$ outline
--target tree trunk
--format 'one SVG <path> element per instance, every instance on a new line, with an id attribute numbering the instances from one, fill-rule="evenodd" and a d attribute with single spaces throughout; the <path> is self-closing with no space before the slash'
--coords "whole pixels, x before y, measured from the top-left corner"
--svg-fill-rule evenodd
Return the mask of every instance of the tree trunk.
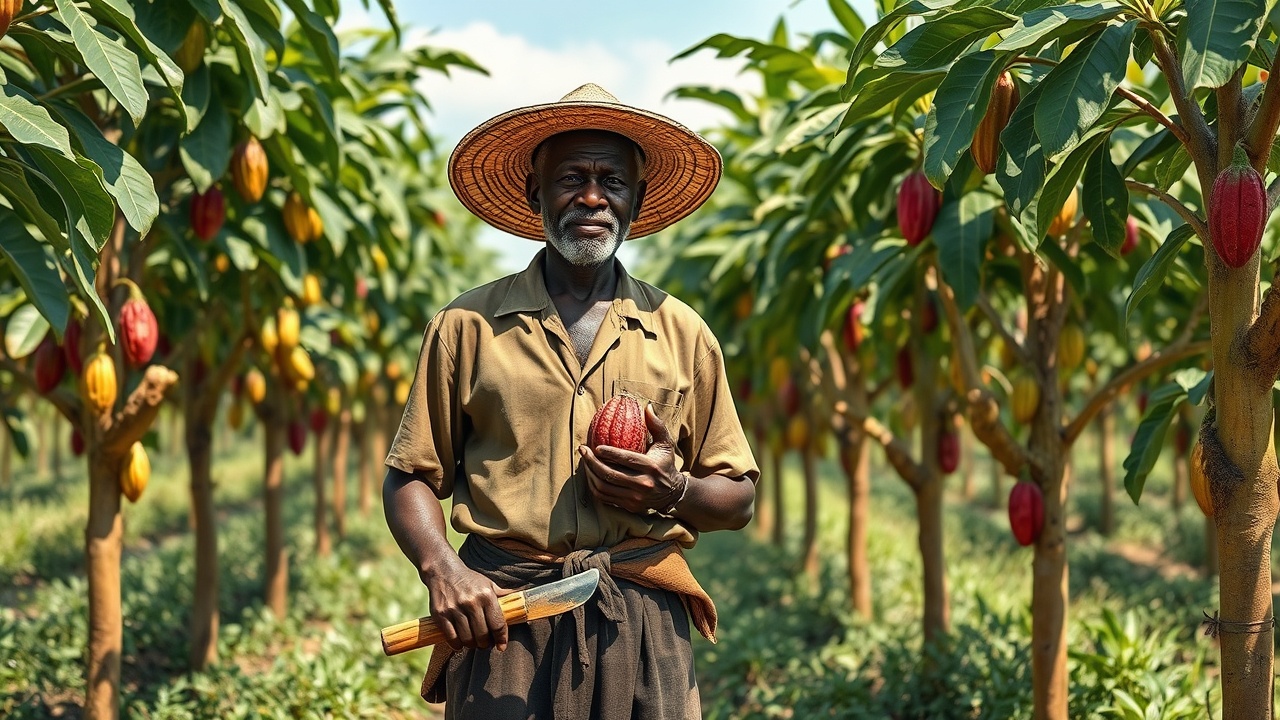
<path id="1" fill-rule="evenodd" d="M 61 439 L 64 434 L 63 418 L 55 409 L 52 424 L 52 445 L 51 449 L 52 461 L 52 469 L 54 480 L 61 480 L 62 476 L 62 459 L 63 443 Z"/>
<path id="2" fill-rule="evenodd" d="M 36 472 L 36 477 L 43 480 L 49 476 L 49 446 L 52 439 L 52 422 L 57 418 L 51 418 L 48 412 L 49 408 L 42 407 L 36 414 L 34 425 L 36 429 L 36 447 L 37 447 L 35 468 Z"/>
<path id="3" fill-rule="evenodd" d="M 804 479 L 804 510 L 805 514 L 802 544 L 803 569 L 815 586 L 819 579 L 819 561 L 817 544 L 818 504 L 818 481 L 815 464 L 815 450 L 809 443 L 801 451 L 802 468 Z"/>
<path id="4" fill-rule="evenodd" d="M 370 458 L 370 466 L 375 478 L 381 478 L 385 473 L 384 464 L 388 450 L 388 443 L 386 431 L 386 421 L 387 409 L 381 404 L 375 401 L 370 403 L 367 415 L 367 423 L 369 428 Z M 368 497 L 372 499 L 379 493 L 371 492 Z"/>
<path id="5" fill-rule="evenodd" d="M 867 528 L 870 500 L 870 460 L 865 433 L 860 431 L 855 434 L 856 439 L 848 445 L 846 450 L 849 454 L 846 471 L 850 498 L 848 544 L 847 548 L 850 594 L 854 610 L 866 619 L 873 616 L 871 581 L 867 548 Z"/>
<path id="6" fill-rule="evenodd" d="M 1045 524 L 1039 540 L 1036 545 L 1033 563 L 1033 622 L 1032 643 L 1035 713 L 1037 719 L 1066 720 L 1068 700 L 1067 651 L 1066 637 L 1068 602 L 1068 574 L 1065 527 L 1067 490 L 1063 481 L 1061 463 L 1059 458 L 1042 486 L 1044 496 Z"/>
<path id="7" fill-rule="evenodd" d="M 321 432 L 316 434 L 314 445 L 313 486 L 314 492 L 314 519 L 315 553 L 322 558 L 331 554 L 331 543 L 326 514 L 326 476 L 329 469 L 331 432 Z"/>
<path id="8" fill-rule="evenodd" d="M 1188 487 L 1190 483 L 1189 455 L 1185 453 L 1174 455 L 1173 461 L 1174 477 L 1171 499 L 1173 512 L 1175 517 L 1180 515 L 1183 498 L 1184 488 Z"/>
<path id="9" fill-rule="evenodd" d="M 779 446 L 775 445 L 770 457 L 772 468 L 774 518 L 773 537 L 773 544 L 782 549 L 785 544 L 785 533 L 786 519 L 783 470 L 783 457 L 784 453 Z"/>
<path id="10" fill-rule="evenodd" d="M 772 510 L 765 501 L 767 491 L 768 473 L 762 472 L 757 484 L 755 510 L 753 518 L 755 522 L 754 535 L 756 539 L 763 542 L 767 540 L 772 536 L 774 519 Z M 754 436 L 753 454 L 761 468 L 765 468 L 768 451 L 767 443 L 757 427 Z"/>
<path id="11" fill-rule="evenodd" d="M 962 455 L 962 493 L 965 501 L 972 501 L 976 494 L 975 471 L 974 451 L 972 437 L 972 433 L 965 429 L 961 429 Z"/>
<path id="12" fill-rule="evenodd" d="M 1099 433 L 1101 494 L 1100 501 L 1100 533 L 1107 538 L 1113 534 L 1115 525 L 1114 511 L 1115 477 L 1114 413 L 1109 406 L 1099 412 L 1095 421 Z"/>
<path id="13" fill-rule="evenodd" d="M 192 614 L 190 627 L 191 641 L 189 660 L 191 668 L 200 672 L 218 661 L 219 603 L 219 566 L 216 511 L 213 494 L 212 465 L 212 434 L 210 418 L 189 420 L 186 424 L 186 442 L 189 467 L 193 523 L 195 538 L 195 577 Z M 188 408 L 196 404 L 188 402 Z"/>
<path id="14" fill-rule="evenodd" d="M 944 488 L 941 476 L 937 475 L 934 479 L 925 481 L 915 493 L 918 522 L 918 544 L 921 555 L 924 603 L 923 610 L 923 631 L 926 644 L 932 644 L 942 639 L 949 632 L 950 622 L 949 601 L 945 563 L 943 528 L 943 502 Z"/>
<path id="15" fill-rule="evenodd" d="M 336 534 L 340 540 L 345 538 L 345 521 L 347 501 L 346 478 L 347 474 L 351 427 L 351 414 L 349 409 L 343 408 L 340 412 L 334 427 L 333 464 L 334 517 Z"/>
<path id="16" fill-rule="evenodd" d="M 1205 561 L 1204 568 L 1206 573 L 1210 576 L 1219 574 L 1219 556 L 1218 541 L 1215 524 L 1212 517 L 1205 517 Z"/>
<path id="17" fill-rule="evenodd" d="M 264 412 L 265 463 L 264 503 L 266 530 L 266 559 L 264 583 L 265 604 L 277 618 L 283 618 L 286 610 L 288 582 L 288 558 L 284 540 L 283 515 L 283 453 L 285 445 L 286 422 L 282 411 L 275 409 Z"/>
<path id="18" fill-rule="evenodd" d="M 120 511 L 121 495 L 118 477 L 122 458 L 116 455 L 108 455 L 95 447 L 88 453 L 90 480 L 90 504 L 86 535 L 86 552 L 89 600 L 88 646 L 85 715 L 88 720 L 113 720 L 120 716 L 120 676 L 122 645 L 121 583 L 120 568 L 122 549 L 123 523 Z"/>
<path id="19" fill-rule="evenodd" d="M 992 490 L 991 505 L 995 508 L 1002 508 L 1005 506 L 1007 499 L 1003 489 L 1005 472 L 999 461 L 993 456 L 990 460 L 990 469 Z"/>
<path id="20" fill-rule="evenodd" d="M 369 517 L 371 510 L 373 487 L 373 470 L 367 421 L 355 424 L 356 441 L 357 439 L 358 497 L 359 511 L 363 517 Z"/>

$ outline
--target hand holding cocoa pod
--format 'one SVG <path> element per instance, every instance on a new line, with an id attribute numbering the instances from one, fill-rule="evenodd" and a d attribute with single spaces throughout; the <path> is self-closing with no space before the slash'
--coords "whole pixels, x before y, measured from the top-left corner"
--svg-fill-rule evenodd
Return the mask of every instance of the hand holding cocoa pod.
<path id="1" fill-rule="evenodd" d="M 654 441 L 645 454 L 605 444 L 592 448 L 585 445 L 579 447 L 591 492 L 599 501 L 636 513 L 644 513 L 650 510 L 669 511 L 683 493 L 688 480 L 675 466 L 674 441 L 669 431 L 650 405 L 646 405 L 643 412 L 645 425 Z"/>

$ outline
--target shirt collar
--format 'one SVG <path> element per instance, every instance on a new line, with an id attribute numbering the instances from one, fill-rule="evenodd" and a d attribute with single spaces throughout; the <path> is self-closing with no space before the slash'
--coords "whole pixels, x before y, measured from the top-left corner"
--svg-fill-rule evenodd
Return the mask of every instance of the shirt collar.
<path id="1" fill-rule="evenodd" d="M 497 317 L 518 312 L 540 312 L 552 305 L 546 289 L 543 271 L 543 260 L 547 251 L 544 246 L 535 256 L 526 269 L 516 275 L 496 313 Z M 641 283 L 630 275 L 615 258 L 619 275 L 616 297 L 612 306 L 619 316 L 636 320 L 646 332 L 653 333 L 652 305 L 650 297 Z"/>

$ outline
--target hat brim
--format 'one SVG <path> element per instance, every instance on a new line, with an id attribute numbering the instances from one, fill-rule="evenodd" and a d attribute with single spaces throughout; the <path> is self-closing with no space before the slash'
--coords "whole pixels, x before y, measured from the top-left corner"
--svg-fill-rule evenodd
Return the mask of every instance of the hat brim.
<path id="1" fill-rule="evenodd" d="M 448 169 L 449 182 L 456 196 L 470 211 L 499 230 L 532 240 L 545 240 L 541 216 L 530 211 L 525 195 L 526 178 L 532 171 L 532 152 L 542 141 L 559 133 L 577 130 L 600 130 L 618 133 L 636 142 L 644 152 L 647 192 L 639 217 L 632 224 L 628 238 L 638 238 L 655 233 L 692 213 L 712 194 L 722 173 L 722 160 L 717 150 L 701 136 L 664 116 L 619 104 L 590 101 L 563 101 L 516 109 L 493 118 L 466 134 L 451 154 Z"/>

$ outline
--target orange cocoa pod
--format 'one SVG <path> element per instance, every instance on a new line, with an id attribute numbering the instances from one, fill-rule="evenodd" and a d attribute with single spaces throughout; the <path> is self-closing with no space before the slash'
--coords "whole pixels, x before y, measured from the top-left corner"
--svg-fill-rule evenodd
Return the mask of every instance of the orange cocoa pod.
<path id="1" fill-rule="evenodd" d="M 95 415 L 100 415 L 109 411 L 115 404 L 118 390 L 116 368 L 110 355 L 100 350 L 86 361 L 81 380 L 81 391 L 82 399 Z"/>
<path id="2" fill-rule="evenodd" d="M 1078 192 L 1073 187 L 1071 192 L 1061 209 L 1054 217 L 1050 224 L 1048 231 L 1050 236 L 1061 236 L 1070 230 L 1075 224 L 1078 207 Z"/>
<path id="3" fill-rule="evenodd" d="M 147 486 L 151 473 L 151 468 L 148 456 L 141 442 L 135 441 L 132 445 L 120 471 L 119 478 L 120 489 L 127 499 L 132 503 L 136 502 L 141 496 Z"/>
<path id="4" fill-rule="evenodd" d="M 320 216 L 314 207 L 308 207 L 306 213 L 307 222 L 308 240 L 312 241 L 320 239 L 323 235 L 324 225 Z"/>
<path id="5" fill-rule="evenodd" d="M 1192 494 L 1205 517 L 1212 517 L 1214 513 L 1213 502 L 1203 464 L 1203 450 L 1201 442 L 1197 441 L 1192 450 L 1189 460 L 1190 469 L 1189 477 Z"/>
<path id="6" fill-rule="evenodd" d="M 259 201 L 266 189 L 269 173 L 268 159 L 265 150 L 256 137 L 251 136 L 236 146 L 231 162 L 231 170 L 233 183 L 238 193 L 246 203 L 255 203 Z"/>
<path id="7" fill-rule="evenodd" d="M 5 35 L 14 17 L 21 9 L 23 5 L 23 0 L 0 0 L 0 36 Z"/>
<path id="8" fill-rule="evenodd" d="M 287 197 L 282 210 L 284 224 L 289 235 L 295 242 L 302 244 L 311 241 L 311 226 L 308 214 L 308 207 L 300 194 L 296 191 L 291 191 Z"/>
<path id="9" fill-rule="evenodd" d="M 244 389 L 250 401 L 255 405 L 260 404 L 265 398 L 267 388 L 265 377 L 259 369 L 253 368 L 246 373 L 244 380 Z"/>
<path id="10" fill-rule="evenodd" d="M 204 23 L 197 18 L 190 25 L 181 44 L 173 56 L 173 60 L 186 75 L 190 75 L 200 67 L 207 48 L 207 33 Z"/>
<path id="11" fill-rule="evenodd" d="M 978 168 L 986 175 L 995 171 L 1000 149 L 1000 135 L 1006 126 L 1019 100 L 1019 94 L 1016 83 L 1008 72 L 1004 72 L 998 78 L 992 90 L 991 98 L 986 111 L 976 130 L 971 147 L 971 153 Z"/>

